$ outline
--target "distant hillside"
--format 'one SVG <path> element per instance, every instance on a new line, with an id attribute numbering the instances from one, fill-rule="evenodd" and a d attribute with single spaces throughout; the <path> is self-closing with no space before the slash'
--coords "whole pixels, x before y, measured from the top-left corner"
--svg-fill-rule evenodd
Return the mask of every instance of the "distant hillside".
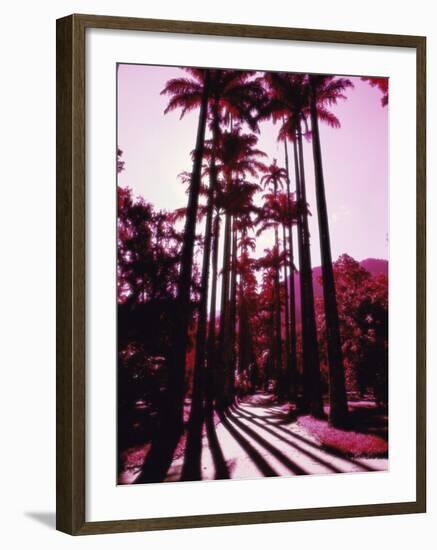
<path id="1" fill-rule="evenodd" d="M 388 261 L 383 259 L 368 258 L 359 262 L 362 267 L 368 271 L 374 276 L 377 276 L 382 274 L 388 276 Z M 313 267 L 313 285 L 315 298 L 323 297 L 323 290 L 321 282 L 320 284 L 320 279 L 322 272 L 321 266 Z M 300 294 L 300 287 L 299 274 L 298 272 L 294 274 L 295 284 L 297 317 L 300 318 L 300 302 L 299 298 Z"/>
<path id="2" fill-rule="evenodd" d="M 382 275 L 388 276 L 388 261 L 383 259 L 368 258 L 360 262 L 360 265 L 368 271 L 373 275 L 379 275 L 384 274 Z"/>

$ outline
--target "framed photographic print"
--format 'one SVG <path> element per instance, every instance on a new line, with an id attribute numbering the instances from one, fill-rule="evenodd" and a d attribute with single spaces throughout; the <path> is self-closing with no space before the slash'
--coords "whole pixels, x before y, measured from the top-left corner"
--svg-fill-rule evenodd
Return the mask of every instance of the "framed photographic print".
<path id="1" fill-rule="evenodd" d="M 74 15 L 57 20 L 57 528 L 72 535 L 425 512 L 426 506 L 425 387 L 425 127 L 425 37 L 97 16 Z"/>

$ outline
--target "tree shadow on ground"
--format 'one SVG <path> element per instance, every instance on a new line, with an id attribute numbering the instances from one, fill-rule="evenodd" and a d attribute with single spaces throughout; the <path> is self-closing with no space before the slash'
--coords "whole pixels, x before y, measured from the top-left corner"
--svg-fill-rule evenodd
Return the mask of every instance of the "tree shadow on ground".
<path id="1" fill-rule="evenodd" d="M 251 444 L 234 426 L 223 412 L 219 412 L 219 417 L 223 425 L 239 444 L 248 455 L 264 477 L 277 477 L 278 474 L 255 448 Z"/>
<path id="2" fill-rule="evenodd" d="M 264 424 L 260 421 L 248 415 L 237 406 L 233 408 L 235 417 L 239 412 L 242 417 L 247 419 L 254 424 L 270 434 L 306 456 L 311 460 L 320 464 L 335 473 L 342 473 L 343 471 L 318 456 L 314 453 L 304 448 L 304 446 L 293 439 L 294 436 L 290 433 L 288 438 L 280 434 Z"/>
<path id="3" fill-rule="evenodd" d="M 376 471 L 376 469 L 358 459 L 354 459 L 334 449 L 326 449 L 322 446 L 315 443 L 310 439 L 294 432 L 292 432 L 285 426 L 290 426 L 290 421 L 283 418 L 285 416 L 279 414 L 275 417 L 279 419 L 279 422 L 275 422 L 263 416 L 262 418 L 247 411 L 242 409 L 238 405 L 237 408 L 245 414 L 255 420 L 263 422 L 265 418 L 265 423 L 269 424 L 284 433 L 313 448 L 319 451 L 322 449 L 328 456 L 330 455 L 336 458 L 339 458 L 362 470 L 369 471 Z"/>
<path id="4" fill-rule="evenodd" d="M 291 471 L 294 475 L 304 475 L 309 473 L 302 468 L 288 457 L 280 450 L 262 437 L 256 432 L 240 421 L 232 411 L 228 409 L 227 414 L 228 418 L 237 426 L 255 441 L 262 446 L 273 456 Z"/>
<path id="5" fill-rule="evenodd" d="M 215 469 L 215 479 L 227 479 L 231 478 L 229 468 L 224 457 L 217 435 L 214 422 L 214 413 L 212 411 L 206 413 L 205 419 L 206 431 L 208 440 L 209 448 L 211 452 Z"/>

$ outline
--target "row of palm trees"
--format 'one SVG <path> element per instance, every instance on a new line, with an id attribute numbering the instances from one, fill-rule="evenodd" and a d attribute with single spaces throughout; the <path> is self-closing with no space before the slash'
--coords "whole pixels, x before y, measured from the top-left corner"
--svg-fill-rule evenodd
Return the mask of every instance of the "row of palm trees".
<path id="1" fill-rule="evenodd" d="M 331 253 L 319 128 L 319 120 L 337 128 L 340 122 L 328 108 L 344 97 L 345 90 L 353 85 L 348 79 L 329 76 L 279 73 L 262 74 L 245 71 L 190 68 L 187 77 L 169 80 L 161 93 L 170 97 L 166 113 L 180 108 L 182 117 L 196 108 L 199 112 L 197 134 L 190 177 L 177 292 L 177 305 L 168 364 L 168 383 L 160 430 L 153 442 L 137 482 L 162 480 L 165 476 L 182 433 L 186 362 L 192 309 L 191 289 L 198 219 L 204 216 L 203 254 L 200 279 L 200 297 L 197 307 L 193 388 L 182 479 L 199 479 L 202 429 L 205 421 L 209 422 L 213 407 L 225 410 L 235 399 L 235 370 L 246 370 L 252 362 L 250 321 L 245 310 L 244 288 L 250 249 L 254 243 L 249 233 L 256 224 L 259 232 L 274 228 L 274 245 L 270 253 L 258 261 L 258 268 L 269 266 L 274 276 L 274 331 L 271 370 L 277 393 L 286 399 L 299 400 L 300 409 L 317 417 L 324 416 L 313 290 L 303 145 L 303 138 L 312 139 L 318 219 L 319 225 L 327 340 L 329 379 L 329 420 L 335 427 L 347 424 L 348 411 Z M 268 167 L 263 162 L 264 153 L 257 148 L 259 124 L 268 119 L 279 125 L 278 139 L 284 143 L 285 167 L 280 167 L 275 159 Z M 294 280 L 293 226 L 297 231 L 302 332 L 302 390 L 297 387 L 296 295 Z M 282 350 L 281 293 L 285 298 L 285 354 Z M 290 191 L 292 178 L 288 153 L 289 143 L 293 151 L 295 192 Z M 261 186 L 265 190 L 263 207 L 257 207 L 252 199 Z M 236 331 L 237 306 L 239 310 L 239 357 L 236 356 Z M 219 322 L 216 322 L 219 274 L 221 278 Z M 222 266 L 219 272 L 219 239 L 223 242 Z M 249 182 L 246 178 L 259 178 L 259 185 Z M 206 196 L 206 205 L 199 204 L 201 195 Z M 282 250 L 280 250 L 280 228 L 282 228 Z"/>

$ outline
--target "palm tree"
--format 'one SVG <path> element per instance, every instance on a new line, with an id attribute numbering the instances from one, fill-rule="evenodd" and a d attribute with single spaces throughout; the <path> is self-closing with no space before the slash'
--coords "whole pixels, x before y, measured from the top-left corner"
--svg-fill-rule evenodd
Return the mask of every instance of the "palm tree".
<path id="1" fill-rule="evenodd" d="M 285 168 L 287 176 L 286 182 L 287 204 L 287 212 L 288 220 L 286 224 L 288 229 L 288 238 L 289 248 L 288 246 L 290 274 L 289 275 L 289 307 L 290 329 L 290 386 L 292 389 L 292 397 L 295 399 L 297 395 L 297 347 L 296 324 L 296 308 L 295 285 L 295 280 L 294 275 L 296 270 L 294 262 L 293 237 L 293 224 L 297 222 L 297 215 L 296 204 L 293 198 L 292 202 L 290 179 L 289 163 L 287 142 L 284 138 Z"/>
<path id="2" fill-rule="evenodd" d="M 228 406 L 234 401 L 235 347 L 236 324 L 237 258 L 238 222 L 240 217 L 245 215 L 251 210 L 253 195 L 259 189 L 257 185 L 248 182 L 243 179 L 235 179 L 228 184 L 223 198 L 226 215 L 226 219 L 223 258 L 222 300 L 221 304 L 218 355 L 220 359 L 220 369 L 219 390 L 216 403 L 220 409 Z M 246 170 L 245 166 L 251 156 L 250 171 L 254 171 L 256 166 L 262 165 L 254 157 L 265 155 L 260 151 L 251 147 L 244 153 L 248 158 L 235 159 L 235 173 L 243 174 Z"/>
<path id="3" fill-rule="evenodd" d="M 302 331 L 303 365 L 303 399 L 301 406 L 303 410 L 307 410 L 316 417 L 323 417 L 323 406 L 314 301 L 310 247 L 310 238 L 308 224 L 308 215 L 302 138 L 303 134 L 302 123 L 307 128 L 307 119 L 309 108 L 309 90 L 305 80 L 305 75 L 282 73 L 266 73 L 264 79 L 270 90 L 270 102 L 265 104 L 264 109 L 260 114 L 261 119 L 271 117 L 274 122 L 280 122 L 281 126 L 278 135 L 279 140 L 290 140 L 293 144 L 297 200 L 298 206 L 298 236 L 299 270 L 301 297 Z"/>
<path id="4" fill-rule="evenodd" d="M 205 378 L 204 374 L 208 343 L 206 334 L 207 328 L 207 307 L 209 272 L 211 250 L 213 209 L 217 186 L 217 176 L 216 157 L 219 149 L 220 133 L 220 123 L 230 116 L 237 120 L 245 120 L 254 131 L 258 128 L 253 113 L 253 109 L 262 91 L 258 83 L 250 79 L 252 72 L 243 71 L 212 69 L 210 83 L 210 126 L 212 134 L 212 138 L 209 150 L 209 172 L 210 180 L 206 213 L 205 233 L 200 298 L 196 339 L 196 345 L 195 364 L 191 408 L 189 420 L 187 441 L 182 479 L 200 479 L 201 434 L 204 416 Z M 215 332 L 215 317 L 209 330 Z M 208 385 L 211 389 L 211 372 L 207 372 L 209 376 Z M 199 74 L 195 68 L 193 75 Z M 218 223 L 215 228 L 218 233 Z M 213 307 L 215 316 L 215 302 Z M 213 297 L 215 301 L 215 288 Z"/>
<path id="5" fill-rule="evenodd" d="M 276 334 L 275 357 L 275 368 L 278 384 L 278 390 L 281 385 L 282 375 L 282 349 L 281 326 L 280 276 L 279 275 L 280 267 L 277 261 L 275 276 L 275 328 Z M 274 209 L 277 198 L 278 188 L 282 188 L 286 179 L 286 170 L 277 165 L 277 160 L 273 158 L 273 163 L 264 170 L 265 174 L 260 181 L 264 189 L 271 189 L 273 193 L 267 206 L 268 210 Z M 279 256 L 278 222 L 273 218 L 275 241 L 274 253 Z M 268 194 L 263 197 L 269 199 Z M 264 228 L 266 227 L 264 223 Z M 288 356 L 287 361 L 288 364 Z"/>
<path id="6" fill-rule="evenodd" d="M 173 344 L 170 348 L 168 359 L 168 372 L 167 395 L 164 403 L 160 428 L 144 463 L 141 473 L 135 482 L 140 483 L 148 481 L 162 481 L 168 470 L 183 429 L 184 381 L 189 322 L 191 313 L 190 296 L 196 223 L 201 181 L 201 173 L 210 88 L 210 72 L 206 69 L 189 69 L 196 79 L 171 79 L 161 93 L 172 96 L 164 112 L 167 113 L 178 108 L 182 109 L 181 117 L 195 108 L 199 108 L 199 118 L 191 179 L 182 247 L 179 277 L 178 282 L 173 334 Z"/>
<path id="7" fill-rule="evenodd" d="M 235 286 L 232 287 L 232 275 L 235 270 L 231 264 L 233 237 L 233 217 L 238 214 L 238 210 L 247 198 L 247 194 L 252 195 L 256 187 L 244 181 L 245 174 L 255 176 L 262 165 L 258 158 L 266 155 L 256 148 L 257 138 L 254 134 L 242 133 L 241 126 L 237 125 L 230 131 L 223 132 L 217 154 L 217 164 L 220 175 L 223 181 L 223 189 L 218 189 L 217 200 L 225 213 L 225 220 L 223 254 L 221 300 L 219 329 L 217 347 L 217 381 L 216 385 L 218 392 L 216 396 L 216 404 L 220 407 L 227 407 L 233 399 L 232 366 L 232 334 L 230 330 L 232 319 L 231 304 L 235 299 Z M 233 289 L 233 295 L 231 300 L 231 286 Z"/>
<path id="8" fill-rule="evenodd" d="M 253 205 L 249 205 L 245 211 L 240 213 L 237 223 L 237 227 L 240 232 L 240 237 L 237 244 L 240 252 L 237 264 L 237 268 L 239 276 L 238 301 L 239 320 L 238 335 L 239 342 L 238 347 L 238 372 L 241 376 L 244 372 L 249 375 L 248 381 L 253 392 L 256 386 L 258 365 L 254 348 L 252 331 L 248 309 L 248 295 L 249 287 L 253 287 L 256 282 L 253 275 L 253 261 L 250 257 L 249 250 L 255 251 L 256 246 L 255 239 L 248 234 L 249 230 L 254 230 L 254 221 L 251 216 L 257 210 Z"/>
<path id="9" fill-rule="evenodd" d="M 270 188 L 276 197 L 278 190 L 282 188 L 286 180 L 287 176 L 285 168 L 280 167 L 277 163 L 277 159 L 273 159 L 272 163 L 264 169 L 264 174 L 261 179 L 261 184 L 264 189 Z"/>
<path id="10" fill-rule="evenodd" d="M 283 289 L 278 292 L 277 279 L 277 273 L 275 273 L 275 303 L 279 303 L 280 309 L 282 302 L 282 293 L 284 297 L 285 331 L 285 370 L 279 378 L 279 383 L 278 394 L 281 398 L 294 399 L 296 392 L 296 367 L 292 360 L 292 355 L 296 356 L 296 340 L 294 306 L 293 309 L 293 327 L 290 326 L 290 315 L 288 285 L 288 267 L 290 264 L 290 257 L 287 245 L 286 229 L 296 223 L 297 219 L 297 207 L 295 201 L 290 198 L 287 193 L 280 192 L 276 194 L 272 193 L 264 195 L 264 204 L 257 222 L 262 224 L 257 233 L 261 232 L 272 227 L 277 230 L 278 226 L 282 226 L 282 237 L 283 249 L 281 254 L 279 254 L 279 242 L 275 245 L 273 252 L 280 258 L 276 263 L 278 273 L 282 266 L 284 272 Z M 294 336 L 293 345 L 294 347 L 292 351 L 291 331 Z M 294 275 L 294 263 L 291 263 L 291 270 Z M 281 327 L 276 324 L 276 333 Z M 277 312 L 278 305 L 274 308 Z"/>
<path id="11" fill-rule="evenodd" d="M 271 340 L 271 344 L 269 348 L 268 360 L 265 366 L 264 379 L 264 384 L 266 391 L 269 386 L 269 381 L 274 381 L 276 394 L 280 395 L 284 372 L 278 369 L 278 359 L 282 352 L 282 344 L 280 330 L 280 318 L 278 324 L 278 296 L 280 297 L 278 285 L 278 273 L 285 260 L 285 252 L 279 253 L 275 243 L 272 248 L 264 250 L 265 255 L 257 260 L 255 265 L 257 270 L 263 270 L 263 280 L 267 283 L 265 288 L 269 290 L 267 298 L 269 304 L 267 308 L 271 326 L 270 334 Z M 256 232 L 259 233 L 272 224 L 267 220 L 262 222 L 262 227 Z M 280 312 L 280 301 L 279 303 L 279 314 Z M 263 220 L 262 216 L 259 220 Z M 273 355 L 273 361 L 271 360 Z"/>
<path id="12" fill-rule="evenodd" d="M 282 237 L 284 258 L 283 267 L 283 282 L 284 304 L 285 326 L 285 363 L 286 367 L 281 388 L 281 394 L 286 398 L 291 398 L 294 378 L 291 371 L 291 360 L 292 354 L 290 334 L 290 315 L 289 302 L 288 279 L 288 256 L 286 232 L 286 224 L 282 223 Z"/>
<path id="13" fill-rule="evenodd" d="M 322 159 L 319 128 L 319 120 L 326 122 L 332 127 L 339 127 L 340 123 L 336 116 L 328 110 L 327 106 L 336 104 L 339 99 L 345 99 L 344 91 L 353 85 L 349 79 L 320 75 L 308 75 L 310 94 L 310 109 L 315 181 L 322 266 L 324 303 L 327 335 L 327 350 L 329 370 L 330 422 L 336 426 L 343 426 L 347 423 L 348 411 L 343 362 L 342 357 L 340 333 L 334 276 L 333 272 L 328 217 Z"/>
<path id="14" fill-rule="evenodd" d="M 283 394 L 285 398 L 294 400 L 296 396 L 297 384 L 296 330 L 295 319 L 295 299 L 294 276 L 295 269 L 293 255 L 293 243 L 287 248 L 287 240 L 286 231 L 288 228 L 289 239 L 292 239 L 291 229 L 297 221 L 297 205 L 289 191 L 289 179 L 287 174 L 287 192 L 279 194 L 276 202 L 277 218 L 283 229 L 283 243 L 284 261 L 283 265 L 284 275 L 284 283 L 286 340 L 286 347 L 288 359 L 286 373 L 284 380 Z M 290 267 L 290 273 L 288 273 L 288 267 Z"/>
<path id="15" fill-rule="evenodd" d="M 222 353 L 217 354 L 216 345 L 216 308 L 218 261 L 218 246 L 220 234 L 220 217 L 224 213 L 226 217 L 223 259 L 221 308 L 219 338 L 220 343 L 226 341 L 226 346 L 220 345 L 219 350 L 228 354 L 232 354 L 233 345 L 229 341 L 233 333 L 229 332 L 230 314 L 235 320 L 236 286 L 235 269 L 236 254 L 232 252 L 234 237 L 232 211 L 239 208 L 241 203 L 245 201 L 248 193 L 253 195 L 254 187 L 248 184 L 243 188 L 232 179 L 248 172 L 254 174 L 259 164 L 256 157 L 264 154 L 254 148 L 257 138 L 249 134 L 241 135 L 241 129 L 238 125 L 232 132 L 220 132 L 220 117 L 213 115 L 218 112 L 218 102 L 214 101 L 212 105 L 212 127 L 213 139 L 205 143 L 205 157 L 208 162 L 203 172 L 210 175 L 210 187 L 214 185 L 215 194 L 213 202 L 208 200 L 206 228 L 210 232 L 209 249 L 204 249 L 204 265 L 209 265 L 210 256 L 212 251 L 212 268 L 209 325 L 208 335 L 206 338 L 206 298 L 208 291 L 208 278 L 209 270 L 204 271 L 201 294 L 205 296 L 205 302 L 201 301 L 196 341 L 195 380 L 203 380 L 196 372 L 204 368 L 205 358 L 207 365 L 205 394 L 207 410 L 210 410 L 214 399 L 213 387 L 222 386 L 218 377 L 225 376 L 227 384 L 230 378 L 222 372 L 218 372 L 216 362 Z M 199 401 L 203 403 L 204 392 L 199 390 L 201 384 L 195 384 L 193 391 L 192 412 L 190 419 L 196 416 L 196 432 L 200 434 L 202 413 L 200 408 L 194 404 Z M 187 443 L 186 462 L 188 465 L 190 445 Z M 230 355 L 225 362 L 229 366 L 233 362 Z M 213 209 L 215 213 L 213 227 L 209 225 L 213 215 Z M 244 120 L 245 112 L 243 108 L 239 116 Z M 256 121 L 246 121 L 250 123 L 256 129 Z M 198 353 L 201 347 L 205 348 L 203 354 Z M 203 313 L 204 321 L 200 322 Z M 234 117 L 238 111 L 234 110 Z M 227 335 L 223 331 L 225 326 Z M 233 392 L 226 391 L 227 395 Z M 189 430 L 189 443 L 191 430 Z M 231 260 L 235 255 L 235 261 Z"/>
<path id="16" fill-rule="evenodd" d="M 305 401 L 304 409 L 309 405 L 309 409 L 315 417 L 324 417 L 319 358 L 315 312 L 314 296 L 310 249 L 310 235 L 308 225 L 308 204 L 306 198 L 306 191 L 301 122 L 299 122 L 296 138 L 298 144 L 294 143 L 294 157 L 296 176 L 296 192 L 298 204 L 298 215 L 301 220 L 300 226 L 302 235 L 302 264 L 301 269 L 305 283 L 305 302 L 301 313 L 306 312 L 303 324 L 306 329 L 306 352 L 309 367 L 303 376 L 304 392 L 307 396 L 308 405 Z"/>
<path id="17" fill-rule="evenodd" d="M 229 392 L 231 400 L 233 401 L 235 396 L 235 377 L 236 355 L 235 347 L 236 343 L 237 299 L 237 250 L 238 230 L 236 214 L 234 214 L 232 221 L 232 248 L 230 268 L 230 281 L 229 314 L 228 336 L 229 356 L 229 378 L 230 390 Z"/>
<path id="18" fill-rule="evenodd" d="M 192 400 L 188 428 L 188 434 L 181 480 L 193 480 L 200 479 L 201 465 L 201 441 L 204 412 L 203 402 L 205 385 L 204 367 L 206 355 L 207 304 L 211 249 L 213 211 L 217 180 L 214 151 L 216 150 L 213 142 L 211 162 L 209 173 L 209 186 L 207 196 L 205 231 L 203 246 L 202 273 L 201 277 L 200 300 L 198 306 L 198 318 L 196 336 L 195 363 L 192 394 Z"/>
<path id="19" fill-rule="evenodd" d="M 205 396 L 206 400 L 206 408 L 207 412 L 212 412 L 214 393 L 215 362 L 216 354 L 216 311 L 217 293 L 218 271 L 218 260 L 220 229 L 220 220 L 221 214 L 217 206 L 215 210 L 213 229 L 212 262 L 211 285 L 210 307 L 209 314 L 207 345 L 207 375 L 206 392 Z"/>

